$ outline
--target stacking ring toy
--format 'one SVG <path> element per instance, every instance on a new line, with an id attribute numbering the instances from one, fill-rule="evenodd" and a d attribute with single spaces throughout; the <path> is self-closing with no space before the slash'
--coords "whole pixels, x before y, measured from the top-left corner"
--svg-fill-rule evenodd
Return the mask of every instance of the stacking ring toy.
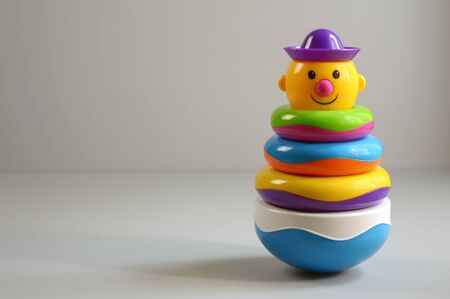
<path id="1" fill-rule="evenodd" d="M 256 177 L 256 189 L 260 196 L 268 203 L 279 207 L 296 210 L 321 212 L 353 210 L 365 208 L 376 204 L 383 198 L 387 196 L 391 185 L 389 175 L 381 166 L 377 166 L 374 170 L 365 173 L 346 176 L 324 177 L 305 176 L 295 175 L 280 172 L 267 165 L 260 169 Z"/>
<path id="2" fill-rule="evenodd" d="M 316 272 L 333 272 L 345 270 L 359 264 L 375 254 L 387 239 L 390 229 L 390 202 L 388 198 L 381 199 L 380 203 L 369 208 L 353 211 L 330 213 L 306 213 L 290 211 L 272 206 L 257 198 L 254 215 L 255 221 L 255 227 L 258 237 L 262 243 L 274 256 L 293 267 Z"/>
<path id="3" fill-rule="evenodd" d="M 371 171 L 381 162 L 383 153 L 383 148 L 379 140 L 373 136 L 369 135 L 358 140 L 334 143 L 310 143 L 290 140 L 274 135 L 265 143 L 265 157 L 268 163 L 277 170 L 295 174 L 322 176 L 336 176 L 356 174 Z"/>
<path id="4" fill-rule="evenodd" d="M 323 110 L 295 110 L 290 108 L 290 105 L 284 105 L 279 107 L 273 112 L 271 119 L 272 127 L 276 134 L 280 136 L 288 139 L 311 142 L 336 142 L 352 140 L 364 137 L 371 132 L 374 126 L 373 115 L 369 109 L 360 105 L 355 105 L 353 109 L 345 110 L 331 110 L 327 111 Z"/>

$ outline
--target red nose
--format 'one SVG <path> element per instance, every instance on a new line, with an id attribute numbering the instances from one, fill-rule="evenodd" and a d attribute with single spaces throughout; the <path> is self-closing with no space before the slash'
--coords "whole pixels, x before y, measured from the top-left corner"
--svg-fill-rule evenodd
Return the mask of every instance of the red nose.
<path id="1" fill-rule="evenodd" d="M 315 86 L 315 90 L 318 95 L 323 97 L 328 96 L 333 93 L 333 85 L 329 80 L 323 79 L 318 82 L 317 82 Z"/>

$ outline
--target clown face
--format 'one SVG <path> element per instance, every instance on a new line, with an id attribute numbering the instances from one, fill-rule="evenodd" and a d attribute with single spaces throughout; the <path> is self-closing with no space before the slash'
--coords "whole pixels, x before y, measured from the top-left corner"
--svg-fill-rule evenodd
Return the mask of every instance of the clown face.
<path id="1" fill-rule="evenodd" d="M 286 92 L 289 101 L 293 109 L 312 110 L 341 110 L 353 108 L 355 102 L 359 91 L 361 91 L 365 88 L 366 82 L 363 76 L 358 73 L 356 68 L 352 61 L 338 62 L 323 62 L 293 61 L 289 66 L 285 74 L 280 78 L 279 83 L 280 89 Z"/>

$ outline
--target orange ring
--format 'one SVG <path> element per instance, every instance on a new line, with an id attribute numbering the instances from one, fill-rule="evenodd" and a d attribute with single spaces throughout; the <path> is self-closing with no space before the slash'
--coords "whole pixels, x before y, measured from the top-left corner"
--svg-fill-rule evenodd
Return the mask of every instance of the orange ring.
<path id="1" fill-rule="evenodd" d="M 270 156 L 267 151 L 264 151 L 265 158 L 269 165 L 275 169 L 283 172 L 295 174 L 319 176 L 335 176 L 350 175 L 368 172 L 372 170 L 381 163 L 383 156 L 378 160 L 371 162 L 338 158 L 333 158 L 314 161 L 304 163 L 294 164 L 284 163 Z"/>

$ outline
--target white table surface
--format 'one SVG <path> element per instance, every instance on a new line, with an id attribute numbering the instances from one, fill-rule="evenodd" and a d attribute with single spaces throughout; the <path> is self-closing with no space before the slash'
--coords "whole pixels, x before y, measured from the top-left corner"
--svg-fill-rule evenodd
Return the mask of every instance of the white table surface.
<path id="1" fill-rule="evenodd" d="M 0 174 L 0 298 L 280 298 L 449 298 L 450 291 L 450 172 L 435 170 L 391 171 L 394 187 L 391 192 L 393 228 L 389 239 L 379 253 L 367 262 L 355 268 L 337 275 L 314 275 L 295 270 L 273 258 L 259 243 L 253 229 L 252 210 L 255 193 L 253 186 L 254 172 L 229 172 L 102 174 Z"/>

